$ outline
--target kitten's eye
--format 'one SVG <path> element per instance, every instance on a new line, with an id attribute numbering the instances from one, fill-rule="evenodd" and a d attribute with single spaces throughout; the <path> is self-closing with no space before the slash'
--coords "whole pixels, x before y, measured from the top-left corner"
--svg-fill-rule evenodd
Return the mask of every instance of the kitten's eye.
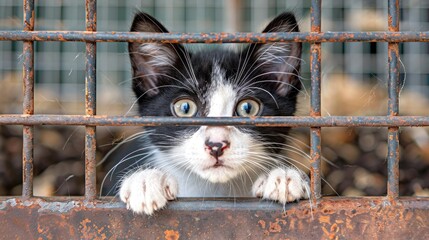
<path id="1" fill-rule="evenodd" d="M 193 101 L 189 99 L 183 99 L 176 101 L 173 105 L 173 112 L 176 116 L 181 117 L 194 117 L 197 111 L 197 107 L 194 101 Z"/>
<path id="2" fill-rule="evenodd" d="M 257 101 L 250 99 L 246 99 L 241 101 L 237 104 L 236 111 L 238 116 L 246 117 L 255 116 L 259 114 L 260 110 L 260 105 Z"/>

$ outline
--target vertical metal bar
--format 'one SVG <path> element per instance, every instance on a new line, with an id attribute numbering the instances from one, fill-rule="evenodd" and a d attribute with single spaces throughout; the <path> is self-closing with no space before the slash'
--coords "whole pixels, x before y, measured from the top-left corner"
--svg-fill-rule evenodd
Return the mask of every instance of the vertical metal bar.
<path id="1" fill-rule="evenodd" d="M 311 46 L 311 95 L 311 104 L 310 115 L 313 117 L 317 117 L 321 116 L 321 43 L 312 43 Z M 321 165 L 321 127 L 313 127 L 310 129 L 311 157 L 311 180 L 310 187 L 312 199 L 317 200 L 321 195 L 321 177 L 320 173 Z M 321 0 L 312 0 L 311 5 L 311 32 L 321 32 Z"/>
<path id="2" fill-rule="evenodd" d="M 388 172 L 387 195 L 390 199 L 396 199 L 399 195 L 399 127 L 388 127 L 388 151 L 387 162 Z M 388 43 L 388 63 L 389 69 L 388 92 L 388 116 L 397 116 L 399 113 L 399 93 L 400 89 L 399 76 L 399 43 Z M 388 30 L 394 32 L 399 31 L 399 0 L 389 0 L 388 5 Z"/>
<path id="3" fill-rule="evenodd" d="M 243 1 L 241 0 L 224 0 L 224 16 L 225 20 L 224 27 L 225 31 L 230 32 L 239 32 L 242 26 L 242 17 Z"/>
<path id="4" fill-rule="evenodd" d="M 85 149 L 85 198 L 88 200 L 93 200 L 96 196 L 96 146 L 96 126 L 86 126 Z M 86 42 L 86 65 L 85 88 L 85 97 L 86 115 L 92 116 L 96 114 L 96 42 Z M 86 0 L 86 31 L 96 31 L 96 0 Z"/>
<path id="5" fill-rule="evenodd" d="M 23 102 L 23 114 L 31 115 L 34 114 L 34 43 L 31 41 L 25 41 L 23 44 L 23 95 L 24 93 Z M 33 164 L 34 156 L 33 152 L 34 144 L 33 138 L 34 130 L 34 126 L 24 125 L 23 128 L 23 154 L 22 158 L 23 164 L 23 182 L 22 195 L 25 199 L 33 196 Z M 24 0 L 23 4 L 24 18 L 24 31 L 33 31 L 35 18 L 34 7 L 34 0 Z"/>

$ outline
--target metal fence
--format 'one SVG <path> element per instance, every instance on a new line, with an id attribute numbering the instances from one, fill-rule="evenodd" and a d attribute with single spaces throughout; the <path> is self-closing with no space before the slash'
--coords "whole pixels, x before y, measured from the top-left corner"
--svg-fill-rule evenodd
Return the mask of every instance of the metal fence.
<path id="1" fill-rule="evenodd" d="M 23 114 L 0 115 L 0 125 L 23 125 L 23 184 L 22 197 L 0 197 L 0 229 L 4 238 L 78 238 L 82 239 L 129 238 L 204 239 L 281 238 L 323 238 L 336 239 L 362 236 L 380 238 L 414 238 L 423 239 L 429 237 L 429 198 L 399 197 L 399 126 L 429 126 L 429 116 L 399 116 L 400 75 L 399 70 L 399 42 L 429 42 L 429 32 L 399 32 L 400 0 L 388 0 L 388 32 L 321 32 L 321 0 L 311 0 L 311 32 L 293 33 L 246 33 L 178 34 L 110 32 L 96 32 L 96 0 L 86 0 L 86 31 L 34 31 L 34 0 L 24 0 L 24 31 L 0 31 L 0 41 L 23 41 L 23 81 L 24 85 Z M 122 204 L 111 198 L 97 198 L 95 171 L 96 126 L 110 126 L 225 125 L 239 125 L 309 127 L 311 132 L 311 200 L 289 205 L 284 208 L 270 203 L 263 203 L 250 199 L 222 200 L 182 199 L 173 203 L 160 214 L 154 217 L 137 216 L 127 211 Z M 148 118 L 99 116 L 96 111 L 96 42 L 224 43 L 261 43 L 287 41 L 310 42 L 311 94 L 311 106 L 310 117 L 259 117 L 254 119 L 240 118 L 177 118 L 155 117 Z M 321 103 L 322 45 L 326 42 L 388 42 L 388 107 L 386 116 L 371 117 L 357 116 L 321 116 Z M 387 196 L 361 198 L 321 197 L 321 127 L 353 126 L 388 127 L 388 165 Z M 84 42 L 86 46 L 85 91 L 85 115 L 54 115 L 34 114 L 34 41 L 69 41 Z M 33 196 L 34 125 L 81 125 L 86 127 L 85 148 L 85 197 L 42 198 Z"/>
<path id="2" fill-rule="evenodd" d="M 134 12 L 138 9 L 142 9 L 160 19 L 170 29 L 183 32 L 221 31 L 230 32 L 259 30 L 267 19 L 287 9 L 295 13 L 304 31 L 309 31 L 309 18 L 310 0 L 234 0 L 230 1 L 190 0 L 161 0 L 153 1 L 129 0 L 125 1 L 102 1 L 97 4 L 98 18 L 98 31 L 127 31 Z M 38 111 L 46 113 L 82 114 L 84 103 L 83 80 L 85 73 L 83 42 L 41 42 L 35 42 L 35 74 L 36 92 L 35 101 L 42 103 L 37 106 Z M 379 42 L 366 43 L 360 42 L 348 43 L 336 42 L 323 45 L 324 51 L 324 78 L 328 81 L 334 76 L 344 74 L 358 82 L 386 83 L 387 43 Z M 132 97 L 127 97 L 130 86 L 125 80 L 130 78 L 129 64 L 125 44 L 116 42 L 110 43 L 101 42 L 97 45 L 98 79 L 97 85 L 100 90 L 98 96 L 100 102 L 108 103 L 109 109 L 100 104 L 98 112 L 105 114 L 123 114 L 125 109 L 131 105 Z M 387 27 L 387 1 L 358 0 L 325 0 L 322 5 L 324 22 L 322 31 L 384 31 Z M 51 1 L 42 0 L 37 2 L 35 9 L 37 21 L 36 30 L 81 30 L 84 25 L 84 5 L 79 1 L 67 1 L 63 0 Z M 429 95 L 429 72 L 426 67 L 429 63 L 427 55 L 429 49 L 426 44 L 409 42 L 400 44 L 401 58 L 407 69 L 406 89 Z M 425 0 L 402 1 L 401 31 L 421 31 L 428 28 L 429 6 Z M 21 71 L 21 60 L 22 46 L 21 42 L 1 41 L 0 46 L 3 61 L 0 62 L 0 78 L 19 75 Z M 21 30 L 22 8 L 22 1 L 4 0 L 0 2 L 0 30 Z M 302 74 L 306 79 L 310 77 L 309 64 L 305 63 L 302 67 Z M 49 109 L 45 108 L 53 98 L 65 107 L 51 104 Z M 10 106 L 6 112 L 19 114 L 18 108 Z M 308 59 L 307 49 L 303 56 Z"/>

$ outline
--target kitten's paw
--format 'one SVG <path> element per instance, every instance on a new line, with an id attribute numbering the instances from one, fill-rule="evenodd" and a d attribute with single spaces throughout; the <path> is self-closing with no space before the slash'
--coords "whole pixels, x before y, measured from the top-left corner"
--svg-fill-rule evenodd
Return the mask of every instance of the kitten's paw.
<path id="1" fill-rule="evenodd" d="M 126 203 L 128 209 L 129 209 L 136 213 L 144 213 L 148 215 L 152 215 L 154 211 L 161 209 L 166 205 L 168 200 L 173 200 L 176 198 L 178 190 L 178 182 L 172 177 L 156 169 L 148 169 L 144 170 L 141 170 L 134 173 L 124 179 L 121 185 L 119 194 L 122 201 Z"/>
<path id="2" fill-rule="evenodd" d="M 296 169 L 292 168 L 278 168 L 271 171 L 267 176 L 263 175 L 258 178 L 253 185 L 252 190 L 253 195 L 256 197 L 277 201 L 283 204 L 297 200 L 302 199 L 308 198 L 309 181 L 307 176 L 303 173 Z"/>

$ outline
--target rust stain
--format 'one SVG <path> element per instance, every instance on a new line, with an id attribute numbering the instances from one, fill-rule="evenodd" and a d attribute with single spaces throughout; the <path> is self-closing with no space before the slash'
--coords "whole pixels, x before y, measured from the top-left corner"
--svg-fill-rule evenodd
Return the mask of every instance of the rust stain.
<path id="1" fill-rule="evenodd" d="M 261 227 L 263 229 L 265 229 L 266 226 L 266 222 L 263 220 L 259 220 L 258 223 Z"/>
<path id="2" fill-rule="evenodd" d="M 339 232 L 339 228 L 340 229 L 338 225 L 335 223 L 333 224 L 332 224 L 330 229 L 331 233 L 335 233 Z"/>
<path id="3" fill-rule="evenodd" d="M 103 231 L 104 229 L 104 227 L 99 228 L 99 227 L 93 224 L 92 223 L 90 219 L 86 218 L 87 219 L 83 219 L 80 224 L 81 228 L 81 232 L 83 240 L 84 239 L 97 239 L 102 240 L 107 239 L 107 237 Z M 92 228 L 91 226 L 92 224 Z"/>
<path id="4" fill-rule="evenodd" d="M 276 222 L 278 222 L 282 224 L 282 225 L 286 225 L 287 223 L 287 221 L 283 219 L 276 218 Z"/>
<path id="5" fill-rule="evenodd" d="M 295 223 L 296 221 L 293 217 L 291 220 L 290 218 L 289 226 L 289 230 L 295 230 Z"/>
<path id="6" fill-rule="evenodd" d="M 350 218 L 347 218 L 346 221 L 346 228 L 352 231 L 354 230 L 354 224 Z"/>
<path id="7" fill-rule="evenodd" d="M 330 230 L 327 230 L 323 225 L 322 228 L 323 232 L 326 238 L 331 240 L 335 240 L 339 239 L 339 236 L 336 234 L 339 232 L 339 228 L 337 224 L 335 222 L 332 226 L 331 224 Z"/>
<path id="8" fill-rule="evenodd" d="M 330 222 L 330 216 L 320 216 L 319 218 L 319 222 L 322 223 L 332 224 Z"/>
<path id="9" fill-rule="evenodd" d="M 281 227 L 277 222 L 270 222 L 269 226 L 270 224 L 269 231 L 272 232 L 281 232 L 282 228 Z"/>
<path id="10" fill-rule="evenodd" d="M 345 222 L 342 220 L 335 220 L 335 223 L 339 224 L 343 224 Z"/>
<path id="11" fill-rule="evenodd" d="M 322 230 L 325 236 L 329 236 L 330 234 L 328 230 L 323 226 L 322 225 Z"/>
<path id="12" fill-rule="evenodd" d="M 165 230 L 164 233 L 165 235 L 165 239 L 168 240 L 178 240 L 180 237 L 180 235 L 178 231 L 172 230 Z"/>
<path id="13" fill-rule="evenodd" d="M 271 233 L 277 232 L 281 232 L 282 230 L 282 228 L 280 224 L 285 225 L 286 225 L 287 221 L 282 219 L 276 218 L 276 221 L 274 222 L 270 222 L 269 225 L 269 232 L 273 232 Z"/>
<path id="14" fill-rule="evenodd" d="M 38 226 L 38 230 L 39 234 L 43 236 L 46 239 L 53 239 L 52 233 L 51 232 L 49 228 L 45 228 L 39 225 Z M 37 238 L 40 239 L 44 239 L 41 237 Z"/>

